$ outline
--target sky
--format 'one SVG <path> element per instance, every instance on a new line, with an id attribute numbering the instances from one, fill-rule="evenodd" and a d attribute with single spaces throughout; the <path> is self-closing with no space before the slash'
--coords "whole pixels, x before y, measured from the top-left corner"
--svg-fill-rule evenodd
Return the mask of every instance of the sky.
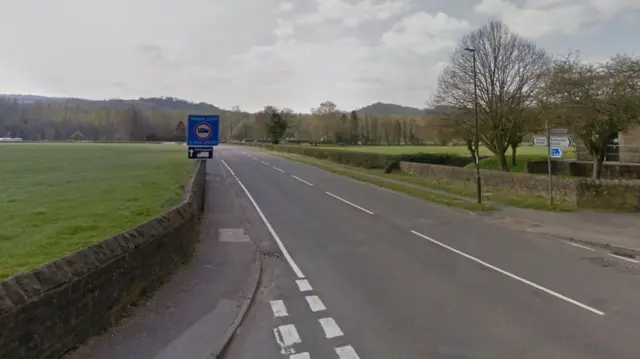
<path id="1" fill-rule="evenodd" d="M 306 113 L 324 101 L 333 101 L 340 109 L 351 110 L 376 102 L 394 103 L 423 108 L 434 93 L 439 73 L 446 66 L 449 54 L 461 37 L 493 19 L 501 20 L 514 31 L 534 41 L 554 56 L 578 49 L 585 58 L 604 59 L 621 52 L 640 57 L 640 0 L 45 0 L 0 0 L 0 93 L 12 93 L 78 97 L 93 99 L 168 96 L 210 103 L 226 109 L 237 106 L 246 111 L 256 111 L 268 104 Z"/>

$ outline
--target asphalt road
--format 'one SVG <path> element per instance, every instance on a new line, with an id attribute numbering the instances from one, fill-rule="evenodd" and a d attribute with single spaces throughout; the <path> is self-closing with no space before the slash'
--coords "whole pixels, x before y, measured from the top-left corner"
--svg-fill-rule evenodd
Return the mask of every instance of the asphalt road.
<path id="1" fill-rule="evenodd" d="M 640 358 L 640 264 L 602 252 L 540 237 L 486 222 L 482 217 L 443 207 L 248 148 L 220 146 L 214 155 L 240 183 L 245 195 L 274 237 L 270 251 L 278 249 L 276 255 L 268 255 L 260 288 L 253 306 L 226 354 L 226 358 L 350 358 L 546 358 L 630 358 Z"/>

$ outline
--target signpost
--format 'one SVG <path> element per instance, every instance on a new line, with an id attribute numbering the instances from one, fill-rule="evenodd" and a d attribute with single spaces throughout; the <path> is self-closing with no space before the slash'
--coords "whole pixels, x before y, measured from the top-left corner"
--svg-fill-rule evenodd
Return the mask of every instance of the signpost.
<path id="1" fill-rule="evenodd" d="M 563 157 L 563 152 L 561 148 L 553 147 L 551 148 L 550 157 L 553 158 L 558 159 Z"/>
<path id="2" fill-rule="evenodd" d="M 188 155 L 189 159 L 212 159 L 213 157 L 213 147 L 189 147 L 188 150 Z"/>
<path id="3" fill-rule="evenodd" d="M 209 159 L 213 158 L 213 147 L 219 145 L 219 115 L 188 115 L 187 137 L 188 155 L 189 159 Z"/>
<path id="4" fill-rule="evenodd" d="M 551 158 L 563 158 L 563 153 L 562 148 L 566 148 L 572 146 L 572 139 L 567 135 L 569 131 L 565 128 L 550 128 L 547 122 L 546 129 L 546 136 L 533 136 L 532 140 L 533 146 L 547 147 L 547 157 L 549 185 L 548 187 L 549 193 L 550 204 L 553 205 L 552 168 Z"/>

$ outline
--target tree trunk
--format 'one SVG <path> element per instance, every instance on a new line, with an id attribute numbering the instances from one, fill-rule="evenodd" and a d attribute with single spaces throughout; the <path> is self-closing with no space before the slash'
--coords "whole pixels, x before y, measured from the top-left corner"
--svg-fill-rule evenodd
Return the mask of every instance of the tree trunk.
<path id="1" fill-rule="evenodd" d="M 505 153 L 505 151 L 498 153 L 497 157 L 500 167 L 502 171 L 509 172 L 509 169 Z"/>
<path id="2" fill-rule="evenodd" d="M 600 179 L 602 174 L 604 156 L 594 156 L 593 167 L 593 179 Z"/>
<path id="3" fill-rule="evenodd" d="M 512 167 L 515 167 L 516 165 L 516 158 L 517 146 L 513 146 L 513 145 L 511 146 L 512 152 L 512 159 L 511 157 L 512 163 Z"/>

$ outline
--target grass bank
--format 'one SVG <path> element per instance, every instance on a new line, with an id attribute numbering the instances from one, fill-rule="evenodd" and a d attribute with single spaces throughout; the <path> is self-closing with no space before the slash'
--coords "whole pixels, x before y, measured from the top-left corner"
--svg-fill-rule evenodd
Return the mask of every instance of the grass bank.
<path id="1" fill-rule="evenodd" d="M 162 212 L 180 200 L 183 186 L 188 180 L 193 164 L 186 159 L 184 147 L 175 145 L 128 144 L 32 143 L 0 144 L 0 278 L 5 278 L 21 271 L 27 271 L 41 264 L 66 255 L 128 229 Z"/>
<path id="2" fill-rule="evenodd" d="M 518 196 L 509 191 L 493 188 L 484 187 L 483 200 L 494 204 L 479 204 L 475 202 L 475 185 L 452 181 L 441 181 L 415 176 L 397 171 L 386 174 L 380 169 L 367 169 L 339 164 L 326 160 L 317 159 L 295 154 L 270 151 L 269 152 L 275 155 L 315 166 L 331 172 L 349 177 L 415 196 L 433 202 L 471 210 L 494 210 L 499 205 L 554 211 L 575 211 L 575 205 L 558 201 L 551 206 L 547 198 L 540 196 Z"/>

